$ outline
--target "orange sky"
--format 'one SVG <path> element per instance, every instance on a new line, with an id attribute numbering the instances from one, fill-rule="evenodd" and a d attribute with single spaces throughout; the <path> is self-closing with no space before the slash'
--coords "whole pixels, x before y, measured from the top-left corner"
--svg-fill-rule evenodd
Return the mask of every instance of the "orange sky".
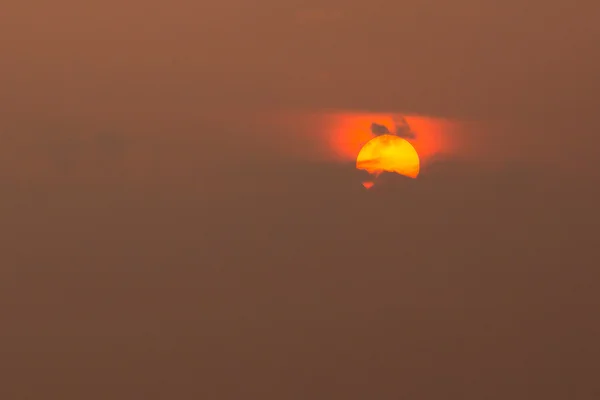
<path id="1" fill-rule="evenodd" d="M 370 127 L 372 123 L 384 125 L 392 131 L 394 126 L 393 113 L 357 113 L 344 112 L 325 115 L 328 143 L 334 151 L 336 156 L 343 160 L 350 160 L 354 159 L 364 144 L 375 136 L 371 131 Z M 450 137 L 452 126 L 451 122 L 443 119 L 413 115 L 403 115 L 411 128 L 416 134 L 416 139 L 408 139 L 417 151 L 422 161 L 426 161 L 435 155 L 452 152 L 456 145 Z"/>
<path id="2" fill-rule="evenodd" d="M 300 113 L 284 113 L 268 116 L 269 121 L 275 121 L 277 135 L 286 142 L 278 150 L 288 154 L 292 153 L 299 158 L 320 159 L 344 162 L 354 161 L 363 145 L 375 136 L 371 131 L 371 124 L 375 123 L 387 126 L 392 132 L 395 126 L 393 118 L 400 115 L 404 117 L 412 130 L 417 136 L 413 139 L 408 139 L 417 151 L 422 163 L 427 164 L 434 156 L 445 155 L 455 155 L 461 149 L 460 122 L 447 119 L 418 115 L 395 113 L 377 113 L 354 111 L 334 111 L 332 112 Z"/>

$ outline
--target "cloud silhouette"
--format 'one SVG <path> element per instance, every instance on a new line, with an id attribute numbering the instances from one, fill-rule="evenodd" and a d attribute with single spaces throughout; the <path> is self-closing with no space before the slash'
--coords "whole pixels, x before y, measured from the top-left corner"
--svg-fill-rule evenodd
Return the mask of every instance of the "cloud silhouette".
<path id="1" fill-rule="evenodd" d="M 384 125 L 373 122 L 371 125 L 371 132 L 376 135 L 390 134 L 391 133 L 388 128 Z"/>
<path id="2" fill-rule="evenodd" d="M 394 134 L 400 137 L 407 139 L 416 139 L 416 133 L 412 130 L 410 126 L 406 120 L 402 115 L 397 115 L 393 117 L 394 124 L 394 128 L 392 132 L 387 126 L 373 122 L 370 128 L 372 133 L 375 135 Z"/>
<path id="3" fill-rule="evenodd" d="M 395 130 L 395 134 L 400 137 L 408 139 L 412 139 L 416 138 L 416 133 L 412 130 L 410 126 L 404 117 L 400 115 L 396 115 L 398 116 L 394 116 Z"/>

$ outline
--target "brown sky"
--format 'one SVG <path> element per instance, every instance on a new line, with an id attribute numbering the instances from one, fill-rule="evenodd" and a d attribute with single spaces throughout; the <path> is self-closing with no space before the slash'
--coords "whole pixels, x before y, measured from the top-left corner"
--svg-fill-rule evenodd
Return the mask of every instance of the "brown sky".
<path id="1" fill-rule="evenodd" d="M 393 2 L 389 1 L 299 2 L 208 3 L 184 2 L 78 2 L 61 0 L 34 4 L 12 1 L 2 9 L 1 37 L 2 63 L 0 104 L 9 122 L 18 115 L 30 121 L 44 115 L 92 116 L 97 119 L 130 118 L 141 124 L 141 114 L 151 114 L 153 118 L 172 118 L 184 123 L 179 113 L 198 115 L 224 115 L 229 121 L 254 110 L 335 108 L 344 110 L 408 112 L 461 119 L 504 122 L 499 135 L 508 135 L 506 140 L 491 135 L 487 143 L 507 141 L 555 156 L 565 152 L 570 157 L 593 158 L 598 126 L 595 114 L 598 105 L 600 58 L 594 48 L 600 36 L 596 21 L 600 8 L 594 0 L 564 1 L 459 1 Z M 194 130 L 178 127 L 179 134 Z"/>
<path id="2" fill-rule="evenodd" d="M 600 66 L 598 51 L 600 5 L 595 1 L 390 1 L 254 2 L 24 1 L 5 0 L 0 10 L 0 372 L 1 399 L 242 399 L 399 399 L 596 399 L 600 394 L 597 378 L 600 336 L 597 238 L 598 170 Z M 484 128 L 461 132 L 463 150 L 478 157 L 439 159 L 416 181 L 387 176 L 377 190 L 365 192 L 354 166 L 310 156 L 318 150 L 321 125 L 300 118 L 287 128 L 266 124 L 263 115 L 278 116 L 290 110 L 311 113 L 407 112 L 478 124 Z M 488 158 L 498 161 L 492 169 L 485 167 Z"/>
<path id="3" fill-rule="evenodd" d="M 71 96 L 87 94 L 85 104 L 108 102 L 117 84 L 123 101 L 159 101 L 191 101 L 222 106 L 275 105 L 396 110 L 469 117 L 544 116 L 546 112 L 590 115 L 594 110 L 593 96 L 598 87 L 596 75 L 599 60 L 594 49 L 599 33 L 596 21 L 599 6 L 593 1 L 516 2 L 468 1 L 393 2 L 380 0 L 368 2 L 290 2 L 279 5 L 262 1 L 251 5 L 222 1 L 201 6 L 196 2 L 144 3 L 98 2 L 83 3 L 61 0 L 38 5 L 12 4 L 3 9 L 3 65 L 11 74 L 2 74 L 23 97 L 33 94 L 24 88 L 49 96 L 52 88 L 62 87 L 64 103 L 75 100 Z"/>

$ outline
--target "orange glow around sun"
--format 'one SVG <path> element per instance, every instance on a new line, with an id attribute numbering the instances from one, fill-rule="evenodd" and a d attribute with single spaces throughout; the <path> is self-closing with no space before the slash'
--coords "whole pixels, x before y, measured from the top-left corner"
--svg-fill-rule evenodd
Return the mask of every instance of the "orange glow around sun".
<path id="1" fill-rule="evenodd" d="M 358 155 L 356 161 L 356 165 L 357 169 L 365 170 L 376 177 L 385 171 L 390 172 L 394 172 L 409 177 L 414 178 L 418 177 L 420 166 L 419 156 L 413 146 L 406 140 L 400 137 L 389 134 L 385 134 L 372 139 L 363 146 Z M 370 186 L 363 183 L 364 187 Z"/>
<path id="2" fill-rule="evenodd" d="M 395 137 L 403 139 L 417 155 L 408 157 L 413 172 L 400 172 L 408 176 L 417 175 L 439 156 L 455 155 L 459 150 L 464 151 L 464 137 L 461 133 L 465 122 L 421 115 L 414 115 L 398 112 L 374 113 L 370 112 L 326 110 L 316 111 L 288 111 L 269 112 L 263 119 L 269 124 L 262 127 L 264 131 L 270 137 L 265 141 L 274 151 L 281 152 L 287 158 L 299 158 L 304 160 L 349 163 L 356 163 L 358 155 L 367 143 L 384 132 L 383 126 Z M 404 128 L 408 125 L 410 134 L 403 130 L 396 136 L 397 130 L 402 124 L 400 118 L 404 118 Z M 381 125 L 376 133 L 372 132 L 373 124 Z M 375 183 L 370 181 L 362 183 L 366 187 L 372 187 Z M 377 178 L 376 174 L 372 174 L 373 179 Z M 368 165 L 361 161 L 362 166 Z"/>
<path id="3" fill-rule="evenodd" d="M 371 132 L 371 124 L 374 123 L 387 126 L 391 132 L 395 125 L 394 116 L 401 115 L 396 113 L 359 113 L 342 112 L 338 113 L 330 113 L 325 117 L 330 145 L 339 160 L 355 160 L 365 143 L 377 136 Z M 415 138 L 406 139 L 416 151 L 422 163 L 426 163 L 435 155 L 452 151 L 451 145 L 448 134 L 453 128 L 453 123 L 445 119 L 414 115 L 401 114 L 415 134 Z"/>

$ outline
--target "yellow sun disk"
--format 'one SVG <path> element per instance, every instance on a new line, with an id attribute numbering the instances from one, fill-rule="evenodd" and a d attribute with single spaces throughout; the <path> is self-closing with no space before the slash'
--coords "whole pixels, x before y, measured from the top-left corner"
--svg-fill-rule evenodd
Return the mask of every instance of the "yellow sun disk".
<path id="1" fill-rule="evenodd" d="M 372 139 L 364 145 L 357 156 L 356 165 L 357 169 L 365 170 L 376 176 L 384 171 L 396 173 L 413 178 L 418 177 L 420 166 L 419 156 L 413 146 L 406 140 L 394 135 L 385 134 Z"/>

